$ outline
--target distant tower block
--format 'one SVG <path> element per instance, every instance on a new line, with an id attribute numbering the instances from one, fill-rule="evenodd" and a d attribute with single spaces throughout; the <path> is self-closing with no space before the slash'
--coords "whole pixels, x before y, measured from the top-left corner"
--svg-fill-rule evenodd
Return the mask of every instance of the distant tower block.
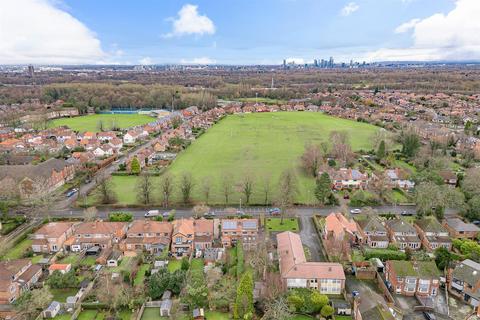
<path id="1" fill-rule="evenodd" d="M 271 84 L 271 89 L 272 89 L 276 88 L 274 86 L 274 79 L 272 75 Z"/>
<path id="2" fill-rule="evenodd" d="M 29 65 L 28 68 L 28 75 L 32 78 L 34 78 L 34 67 L 33 65 Z"/>

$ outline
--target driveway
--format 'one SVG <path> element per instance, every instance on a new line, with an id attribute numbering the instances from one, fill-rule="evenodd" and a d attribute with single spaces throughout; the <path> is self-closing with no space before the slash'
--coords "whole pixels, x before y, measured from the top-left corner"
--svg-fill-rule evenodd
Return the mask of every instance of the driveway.
<path id="1" fill-rule="evenodd" d="M 311 261 L 321 262 L 326 260 L 321 250 L 321 244 L 311 216 L 303 216 L 303 215 L 299 217 L 300 227 L 301 231 L 300 232 L 300 236 L 303 244 L 309 248 L 311 255 Z"/>
<path id="2" fill-rule="evenodd" d="M 386 306 L 386 303 L 376 283 L 372 280 L 360 280 L 356 279 L 354 275 L 346 275 L 346 288 L 347 294 L 351 294 L 353 290 L 354 291 L 358 291 L 360 299 L 360 311 L 364 312 L 374 307 L 378 304 L 382 304 Z"/>

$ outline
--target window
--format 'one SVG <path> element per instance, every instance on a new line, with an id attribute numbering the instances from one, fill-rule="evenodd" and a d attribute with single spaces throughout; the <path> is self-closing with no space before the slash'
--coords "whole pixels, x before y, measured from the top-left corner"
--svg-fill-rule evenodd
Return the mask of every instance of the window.
<path id="1" fill-rule="evenodd" d="M 175 242 L 178 243 L 182 243 L 182 237 L 176 237 Z"/>

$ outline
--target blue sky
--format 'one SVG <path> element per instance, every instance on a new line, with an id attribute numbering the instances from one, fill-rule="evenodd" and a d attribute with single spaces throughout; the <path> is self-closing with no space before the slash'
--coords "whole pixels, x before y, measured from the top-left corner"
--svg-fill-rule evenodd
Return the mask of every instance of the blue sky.
<path id="1" fill-rule="evenodd" d="M 0 33 L 0 63 L 116 63 L 139 64 L 164 63 L 279 64 L 285 58 L 301 62 L 309 62 L 316 58 L 335 57 L 337 61 L 362 60 L 467 60 L 480 58 L 480 41 L 477 36 L 480 31 L 480 0 L 232 0 L 62 0 L 3 0 L 0 6 L 0 30 L 12 31 L 13 35 Z M 19 11 L 16 18 L 33 23 L 20 27 L 2 22 L 2 11 L 7 12 Z"/>

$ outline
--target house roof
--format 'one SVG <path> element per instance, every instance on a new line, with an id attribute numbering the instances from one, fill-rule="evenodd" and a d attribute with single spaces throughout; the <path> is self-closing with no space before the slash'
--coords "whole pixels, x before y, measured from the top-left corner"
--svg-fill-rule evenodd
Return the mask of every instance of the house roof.
<path id="1" fill-rule="evenodd" d="M 60 172 L 66 167 L 68 166 L 68 163 L 64 160 L 53 158 L 36 165 L 29 164 L 25 165 L 0 165 L 0 180 L 6 177 L 10 177 L 16 180 L 22 180 L 26 177 L 32 179 L 48 179 L 51 175 L 52 171 Z"/>
<path id="2" fill-rule="evenodd" d="M 434 261 L 408 261 L 390 260 L 386 262 L 394 269 L 397 276 L 402 277 L 406 277 L 429 278 L 437 278 L 440 276 L 440 272 L 437 267 Z"/>
<path id="3" fill-rule="evenodd" d="M 61 271 L 62 270 L 66 270 L 70 268 L 71 268 L 71 264 L 52 264 L 49 268 L 50 271 L 54 271 L 57 270 Z"/>
<path id="4" fill-rule="evenodd" d="M 345 276 L 342 265 L 337 263 L 307 262 L 301 241 L 300 236 L 292 232 L 288 231 L 277 234 L 277 250 L 279 258 L 281 276 L 284 278 L 292 278 L 315 279 L 323 278 L 332 279 L 345 279 Z"/>
<path id="5" fill-rule="evenodd" d="M 42 235 L 48 238 L 55 238 L 59 237 L 69 230 L 73 225 L 75 223 L 69 222 L 51 222 L 44 225 L 33 234 L 38 235 Z"/>
<path id="6" fill-rule="evenodd" d="M 447 218 L 445 221 L 448 226 L 453 229 L 457 231 L 472 232 L 476 232 L 480 231 L 480 228 L 479 228 L 475 225 L 471 223 L 466 223 L 462 220 L 459 218 Z"/>
<path id="7" fill-rule="evenodd" d="M 123 235 L 126 227 L 128 223 L 122 222 L 112 222 L 96 221 L 91 222 L 83 222 L 76 226 L 75 234 L 105 234 L 118 237 Z"/>
<path id="8" fill-rule="evenodd" d="M 387 226 L 394 232 L 413 233 L 417 233 L 415 228 L 409 223 L 402 219 L 391 219 L 386 222 Z"/>
<path id="9" fill-rule="evenodd" d="M 374 231 L 386 232 L 386 228 L 384 226 L 376 216 L 372 216 L 368 218 L 368 219 L 357 222 L 364 232 L 376 232 Z"/>
<path id="10" fill-rule="evenodd" d="M 469 284 L 474 287 L 479 283 L 480 279 L 480 264 L 469 259 L 467 259 L 458 264 L 453 271 L 452 275 L 457 279 L 461 280 Z"/>
<path id="11" fill-rule="evenodd" d="M 327 233 L 332 232 L 334 233 L 336 237 L 340 237 L 346 232 L 352 234 L 358 232 L 357 225 L 354 221 L 346 218 L 343 214 L 339 213 L 330 213 L 325 219 L 325 228 Z"/>
<path id="12" fill-rule="evenodd" d="M 151 233 L 163 233 L 161 234 L 167 233 L 171 234 L 173 229 L 172 223 L 162 221 L 140 220 L 134 220 L 130 226 L 128 230 L 128 234 Z"/>
<path id="13" fill-rule="evenodd" d="M 194 228 L 195 234 L 204 234 L 206 233 L 213 234 L 214 230 L 214 224 L 213 220 L 205 219 L 199 219 L 194 221 Z"/>
<path id="14" fill-rule="evenodd" d="M 415 224 L 419 226 L 424 232 L 433 232 L 438 233 L 443 232 L 447 232 L 447 231 L 440 223 L 435 217 L 431 216 L 427 217 L 425 217 L 421 219 L 416 221 Z"/>
<path id="15" fill-rule="evenodd" d="M 173 233 L 175 234 L 179 233 L 185 235 L 194 234 L 194 228 L 193 219 L 186 219 L 182 218 L 182 219 L 174 221 Z"/>

